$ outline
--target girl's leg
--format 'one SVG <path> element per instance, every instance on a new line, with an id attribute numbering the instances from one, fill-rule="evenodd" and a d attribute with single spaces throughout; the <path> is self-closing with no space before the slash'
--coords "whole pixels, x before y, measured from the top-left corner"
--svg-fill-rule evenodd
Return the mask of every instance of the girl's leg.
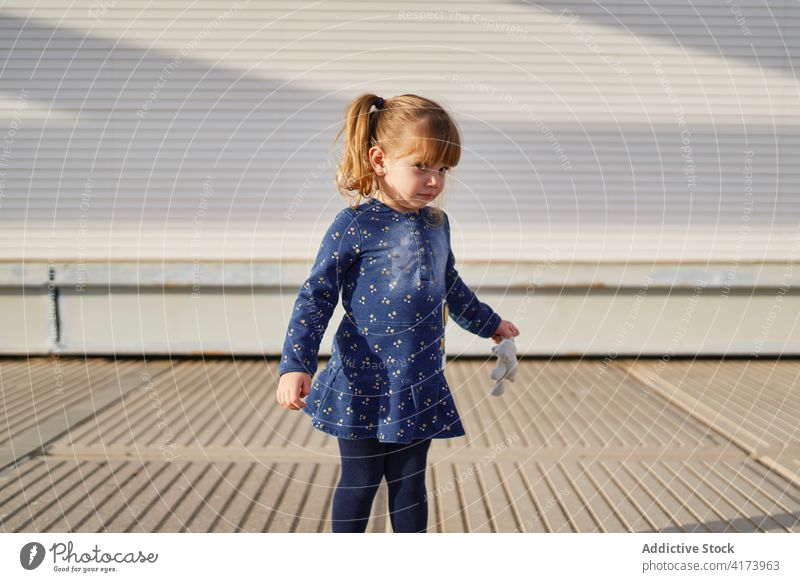
<path id="1" fill-rule="evenodd" d="M 390 519 L 395 533 L 426 533 L 428 515 L 427 494 L 425 482 L 427 455 L 431 443 L 429 439 L 416 440 L 409 444 L 386 443 L 385 472 L 388 487 Z"/>
<path id="2" fill-rule="evenodd" d="M 337 533 L 363 533 L 366 529 L 375 495 L 384 473 L 384 462 L 385 444 L 376 439 L 348 439 L 338 438 L 341 460 L 341 476 L 334 495 L 332 513 L 332 532 Z"/>

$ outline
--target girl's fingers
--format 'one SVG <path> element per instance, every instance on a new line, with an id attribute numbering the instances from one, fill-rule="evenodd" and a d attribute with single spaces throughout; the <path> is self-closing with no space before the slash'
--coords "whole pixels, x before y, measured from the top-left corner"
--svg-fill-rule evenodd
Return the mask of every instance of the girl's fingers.
<path id="1" fill-rule="evenodd" d="M 299 393 L 292 394 L 293 390 L 279 389 L 276 393 L 276 400 L 279 406 L 287 408 L 291 410 L 299 410 L 307 405 L 300 399 L 305 386 L 301 386 L 299 391 Z"/>
<path id="2" fill-rule="evenodd" d="M 280 406 L 287 408 L 291 410 L 299 410 L 304 407 L 305 407 L 305 403 L 300 399 L 298 394 L 292 400 L 288 400 L 290 396 L 280 391 L 277 396 L 277 401 Z"/>
<path id="3" fill-rule="evenodd" d="M 292 406 L 290 402 L 285 398 L 283 394 L 279 394 L 278 401 L 279 405 L 286 408 L 292 409 Z"/>

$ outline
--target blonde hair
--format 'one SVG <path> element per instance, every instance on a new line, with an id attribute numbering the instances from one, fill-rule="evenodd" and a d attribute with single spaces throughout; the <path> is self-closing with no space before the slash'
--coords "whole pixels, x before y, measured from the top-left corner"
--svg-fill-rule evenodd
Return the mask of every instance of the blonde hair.
<path id="1" fill-rule="evenodd" d="M 406 94 L 386 99 L 381 109 L 376 108 L 380 97 L 366 92 L 354 99 L 347 109 L 344 123 L 335 140 L 344 135 L 343 155 L 339 163 L 336 176 L 337 191 L 344 197 L 350 200 L 350 207 L 355 208 L 361 203 L 361 197 L 369 198 L 378 190 L 378 183 L 369 159 L 370 147 L 377 146 L 389 155 L 398 158 L 416 152 L 424 162 L 433 163 L 441 159 L 451 169 L 459 163 L 461 152 L 461 136 L 458 126 L 448 113 L 434 101 L 412 94 Z M 436 224 L 443 224 L 443 214 L 441 207 L 429 206 L 430 214 Z"/>

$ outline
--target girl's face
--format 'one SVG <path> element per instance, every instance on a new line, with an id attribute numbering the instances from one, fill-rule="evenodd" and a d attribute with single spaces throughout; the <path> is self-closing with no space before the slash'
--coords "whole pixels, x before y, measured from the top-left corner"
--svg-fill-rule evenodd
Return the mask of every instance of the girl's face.
<path id="1" fill-rule="evenodd" d="M 444 188 L 446 174 L 449 169 L 441 160 L 430 164 L 413 153 L 400 158 L 394 158 L 385 154 L 377 145 L 369 150 L 370 161 L 377 178 L 380 190 L 375 196 L 380 200 L 396 210 L 403 212 L 416 212 L 431 202 L 439 196 Z"/>

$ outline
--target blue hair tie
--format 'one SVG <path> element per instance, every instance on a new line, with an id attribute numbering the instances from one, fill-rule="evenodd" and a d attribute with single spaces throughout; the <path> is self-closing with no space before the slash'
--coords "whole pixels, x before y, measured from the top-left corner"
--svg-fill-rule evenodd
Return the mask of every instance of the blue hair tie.
<path id="1" fill-rule="evenodd" d="M 384 98 L 380 97 L 378 97 L 378 100 L 376 104 L 376 108 L 380 109 L 383 107 L 385 100 L 384 102 Z"/>

